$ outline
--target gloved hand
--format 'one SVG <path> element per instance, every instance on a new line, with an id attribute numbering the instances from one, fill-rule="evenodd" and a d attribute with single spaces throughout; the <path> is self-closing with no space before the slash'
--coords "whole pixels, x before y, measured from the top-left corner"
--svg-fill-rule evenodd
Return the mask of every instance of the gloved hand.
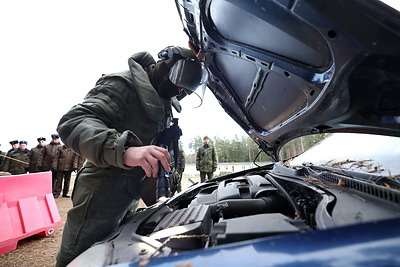
<path id="1" fill-rule="evenodd" d="M 215 166 L 213 169 L 213 172 L 215 172 L 217 168 Z"/>
<path id="2" fill-rule="evenodd" d="M 56 172 L 57 170 L 57 168 L 52 168 L 51 170 L 52 172 Z"/>

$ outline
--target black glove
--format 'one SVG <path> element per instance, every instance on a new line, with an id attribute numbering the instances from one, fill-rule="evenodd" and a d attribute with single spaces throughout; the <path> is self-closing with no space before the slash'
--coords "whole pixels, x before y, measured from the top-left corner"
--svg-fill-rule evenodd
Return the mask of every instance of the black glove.
<path id="1" fill-rule="evenodd" d="M 52 172 L 56 172 L 57 170 L 57 168 L 52 168 L 51 170 Z"/>
<path id="2" fill-rule="evenodd" d="M 217 168 L 213 168 L 213 172 L 215 172 Z"/>

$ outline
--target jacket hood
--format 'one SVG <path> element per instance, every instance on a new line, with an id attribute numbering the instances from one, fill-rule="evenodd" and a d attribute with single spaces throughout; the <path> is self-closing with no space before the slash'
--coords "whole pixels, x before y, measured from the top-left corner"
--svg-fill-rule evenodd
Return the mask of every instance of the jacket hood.
<path id="1" fill-rule="evenodd" d="M 142 84 L 148 89 L 143 91 L 139 96 L 143 99 L 149 97 L 153 99 L 157 99 L 154 97 L 154 93 L 158 93 L 157 89 L 154 86 L 154 80 L 152 83 L 151 73 L 150 69 L 153 68 L 156 62 L 152 56 L 147 52 L 141 52 L 133 54 L 128 60 L 128 63 L 131 75 L 133 79 Z M 182 108 L 179 102 L 175 96 L 167 99 L 172 101 L 172 105 L 177 112 L 181 112 Z M 148 107 L 150 112 L 154 107 Z M 159 111 L 154 110 L 155 113 L 159 114 Z M 146 101 L 142 102 L 146 104 Z"/>

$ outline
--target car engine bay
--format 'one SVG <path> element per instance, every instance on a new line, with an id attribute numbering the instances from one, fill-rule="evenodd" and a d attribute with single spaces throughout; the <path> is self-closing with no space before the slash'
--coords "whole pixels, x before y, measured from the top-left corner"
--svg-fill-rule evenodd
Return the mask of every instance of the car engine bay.
<path id="1" fill-rule="evenodd" d="M 105 258 L 98 259 L 106 266 L 124 262 L 145 261 L 151 258 L 178 254 L 189 251 L 220 246 L 260 238 L 266 238 L 321 230 L 360 223 L 397 218 L 400 214 L 400 200 L 399 183 L 391 178 L 353 172 L 345 173 L 341 170 L 316 166 L 305 166 L 294 168 L 288 168 L 281 165 L 275 164 L 218 177 L 205 183 L 194 184 L 184 192 L 173 197 L 166 202 L 145 208 L 141 208 L 127 216 L 120 228 L 105 240 L 94 245 L 86 253 L 101 252 Z"/>

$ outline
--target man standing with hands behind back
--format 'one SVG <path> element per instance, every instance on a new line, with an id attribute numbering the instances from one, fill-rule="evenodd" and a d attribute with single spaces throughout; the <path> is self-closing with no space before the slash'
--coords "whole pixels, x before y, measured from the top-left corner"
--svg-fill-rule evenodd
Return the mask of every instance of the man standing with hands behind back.
<path id="1" fill-rule="evenodd" d="M 62 144 L 60 144 L 59 135 L 57 134 L 52 134 L 51 136 L 52 140 L 49 144 L 45 145 L 43 149 L 42 149 L 39 157 L 38 158 L 38 162 L 37 166 L 40 171 L 47 171 L 51 170 L 52 174 L 52 186 L 53 196 L 54 194 L 54 190 L 56 182 L 57 161 L 55 160 L 57 156 L 58 151 L 58 147 Z"/>
<path id="2" fill-rule="evenodd" d="M 200 176 L 201 182 L 204 182 L 206 179 L 209 180 L 213 178 L 213 174 L 216 170 L 217 166 L 217 158 L 214 146 L 213 147 L 210 143 L 210 139 L 207 135 L 203 139 L 204 142 L 202 147 L 199 148 L 197 153 L 196 156 L 196 170 L 200 171 Z"/>
<path id="3" fill-rule="evenodd" d="M 41 171 L 38 167 L 38 159 L 41 155 L 42 150 L 44 149 L 46 138 L 42 137 L 38 137 L 40 138 L 37 138 L 38 144 L 37 146 L 32 148 L 29 152 L 28 154 L 29 162 L 29 172 L 32 173 L 36 173 Z"/>

